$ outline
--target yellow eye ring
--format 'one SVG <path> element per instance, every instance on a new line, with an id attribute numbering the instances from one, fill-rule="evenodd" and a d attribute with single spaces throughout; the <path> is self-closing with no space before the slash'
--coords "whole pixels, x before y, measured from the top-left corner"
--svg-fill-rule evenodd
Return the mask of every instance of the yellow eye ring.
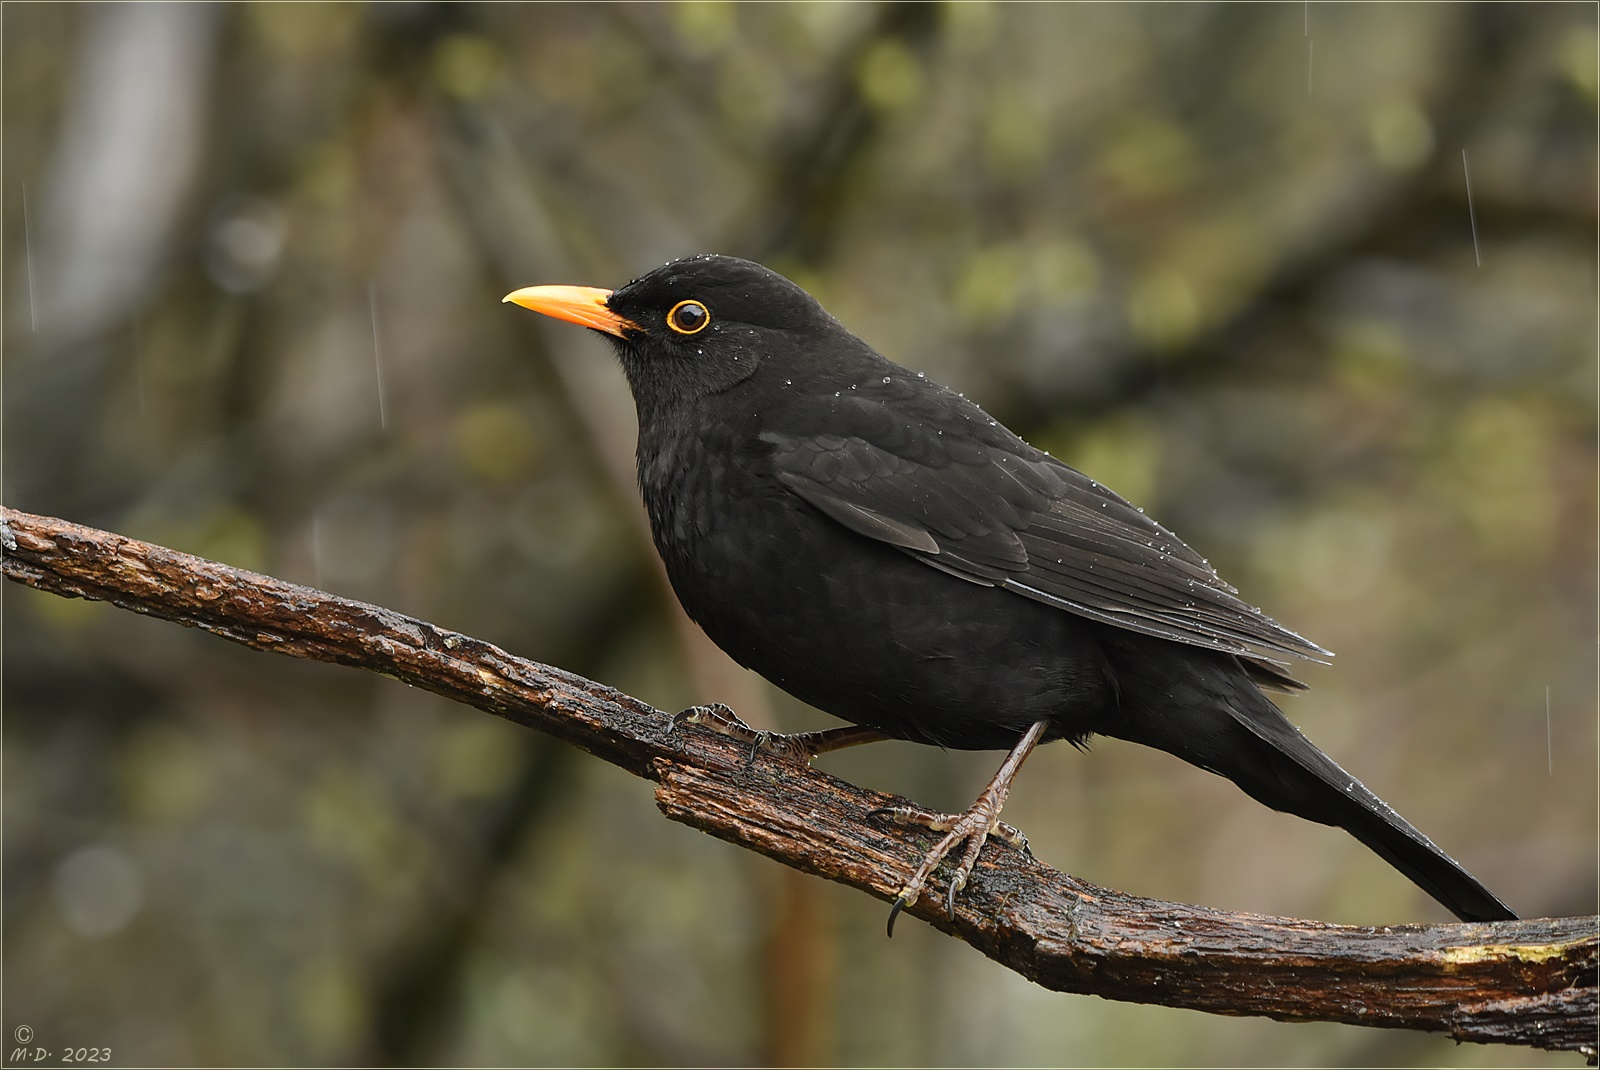
<path id="1" fill-rule="evenodd" d="M 672 307 L 666 315 L 666 322 L 670 329 L 682 335 L 694 335 L 704 330 L 711 320 L 709 311 L 703 303 L 691 299 L 681 301 Z"/>

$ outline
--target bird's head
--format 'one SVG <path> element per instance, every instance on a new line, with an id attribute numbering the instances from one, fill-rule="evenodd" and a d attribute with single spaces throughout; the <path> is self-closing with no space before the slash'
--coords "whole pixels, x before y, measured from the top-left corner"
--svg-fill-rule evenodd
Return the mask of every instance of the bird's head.
<path id="1" fill-rule="evenodd" d="M 819 341 L 837 337 L 855 339 L 805 291 L 787 278 L 758 264 L 733 257 L 705 254 L 672 261 L 615 290 L 575 286 L 533 286 L 511 292 L 503 300 L 604 333 L 615 343 L 637 401 L 642 405 L 715 394 L 750 378 L 766 362 L 796 362 Z"/>

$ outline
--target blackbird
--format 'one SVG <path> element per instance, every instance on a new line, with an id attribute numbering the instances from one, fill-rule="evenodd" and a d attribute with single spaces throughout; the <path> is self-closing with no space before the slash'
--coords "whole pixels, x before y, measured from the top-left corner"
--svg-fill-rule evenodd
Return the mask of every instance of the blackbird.
<path id="1" fill-rule="evenodd" d="M 945 832 L 898 894 L 888 922 L 918 898 L 941 859 L 965 843 L 945 898 L 951 912 L 990 834 L 1025 843 L 999 816 L 1017 770 L 1036 744 L 1063 738 L 1081 747 L 1096 733 L 1155 747 L 1228 779 L 1270 808 L 1345 829 L 1465 921 L 1512 919 L 1512 910 L 1415 828 L 1306 739 L 1262 691 L 1301 689 L 1283 658 L 1325 659 L 1330 653 L 1247 605 L 1197 552 L 1111 490 L 1020 439 L 970 400 L 879 355 L 792 281 L 756 263 L 716 254 L 671 261 L 616 290 L 542 285 L 516 290 L 504 300 L 605 334 L 620 357 L 638 413 L 637 475 L 656 547 L 683 608 L 725 652 L 791 694 L 852 726 L 784 737 L 752 732 L 721 706 L 679 715 L 804 760 L 829 750 L 892 737 L 956 749 L 1009 749 L 1000 770 L 966 814 L 930 816 L 906 807 L 877 813 Z"/>

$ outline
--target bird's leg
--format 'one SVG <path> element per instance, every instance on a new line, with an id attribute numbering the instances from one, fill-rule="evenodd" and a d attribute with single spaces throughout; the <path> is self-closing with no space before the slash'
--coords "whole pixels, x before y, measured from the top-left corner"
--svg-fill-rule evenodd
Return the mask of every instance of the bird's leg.
<path id="1" fill-rule="evenodd" d="M 758 751 L 764 750 L 770 753 L 807 764 L 819 754 L 889 738 L 882 733 L 870 728 L 851 725 L 811 732 L 787 734 L 756 730 L 742 721 L 732 709 L 720 702 L 685 709 L 672 718 L 671 726 L 674 730 L 683 725 L 696 724 L 751 746 L 745 764 L 752 764 Z"/>
<path id="2" fill-rule="evenodd" d="M 892 937 L 893 925 L 899 913 L 917 900 L 934 868 L 958 845 L 965 840 L 967 847 L 951 879 L 946 898 L 947 913 L 954 919 L 956 896 L 968 882 L 984 843 L 991 834 L 997 834 L 1026 851 L 1026 839 L 1016 830 L 998 819 L 1020 767 L 1042 736 L 1050 722 L 1041 720 L 1031 726 L 1008 755 L 995 775 L 969 810 L 959 815 L 927 815 L 900 806 L 873 811 L 869 816 L 885 816 L 900 822 L 918 824 L 946 834 L 928 853 L 919 867 L 896 897 L 888 919 L 888 934 Z"/>

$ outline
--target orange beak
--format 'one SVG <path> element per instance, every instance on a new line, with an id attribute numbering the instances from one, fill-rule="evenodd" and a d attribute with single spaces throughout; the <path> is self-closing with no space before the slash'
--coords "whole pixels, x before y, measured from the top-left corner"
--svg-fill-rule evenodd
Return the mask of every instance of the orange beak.
<path id="1" fill-rule="evenodd" d="M 548 316 L 621 337 L 625 328 L 640 329 L 636 324 L 612 311 L 606 303 L 614 291 L 597 288 L 561 285 L 524 287 L 505 296 L 503 300 Z"/>

